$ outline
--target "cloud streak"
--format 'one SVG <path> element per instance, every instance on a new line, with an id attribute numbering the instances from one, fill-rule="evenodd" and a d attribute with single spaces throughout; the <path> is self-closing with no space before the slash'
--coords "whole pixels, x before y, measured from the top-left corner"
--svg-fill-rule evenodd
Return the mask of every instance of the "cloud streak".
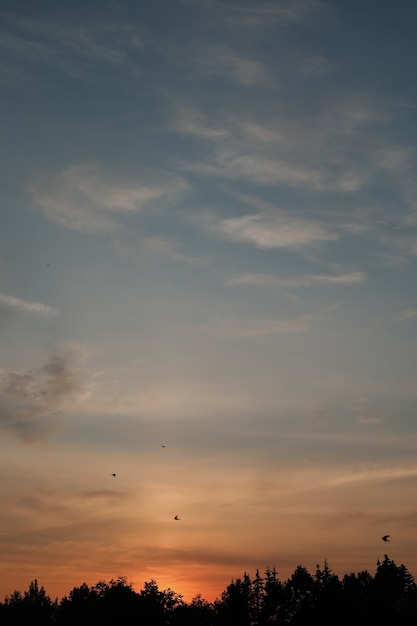
<path id="1" fill-rule="evenodd" d="M 70 400 L 74 401 L 80 393 L 82 388 L 78 371 L 73 367 L 71 355 L 58 355 L 53 355 L 41 366 L 35 369 L 22 372 L 0 370 L 0 428 L 5 431 L 13 433 L 26 442 L 41 440 L 57 427 L 57 411 Z"/>
<path id="2" fill-rule="evenodd" d="M 291 319 L 279 320 L 268 320 L 250 321 L 246 322 L 236 319 L 225 320 L 211 327 L 205 327 L 200 329 L 210 334 L 231 339 L 247 339 L 277 334 L 288 334 L 302 332 L 310 328 L 311 317 L 307 315 L 301 315 Z"/>
<path id="3" fill-rule="evenodd" d="M 227 128 L 220 126 L 216 123 L 212 123 L 198 108 L 189 104 L 180 103 L 174 106 L 175 115 L 171 127 L 173 131 L 206 139 L 217 139 L 229 136 L 230 132 Z"/>
<path id="4" fill-rule="evenodd" d="M 131 24 L 91 23 L 81 21 L 70 23 L 51 21 L 41 21 L 14 16 L 10 14 L 2 13 L 3 24 L 8 24 L 8 28 L 0 32 L 0 46 L 10 57 L 14 63 L 37 64 L 57 67 L 70 74 L 78 74 L 80 70 L 80 61 L 84 61 L 84 69 L 88 68 L 88 64 L 103 63 L 111 67 L 117 67 L 126 62 L 131 52 L 143 46 L 143 38 L 137 27 Z"/>
<path id="5" fill-rule="evenodd" d="M 227 178 L 248 180 L 253 183 L 273 186 L 281 184 L 291 187 L 303 186 L 312 189 L 321 190 L 330 185 L 331 173 L 326 167 L 319 167 L 311 165 L 301 165 L 290 160 L 277 159 L 263 154 L 243 154 L 218 151 L 212 162 L 192 162 L 185 164 L 186 168 L 199 174 Z"/>
<path id="6" fill-rule="evenodd" d="M 296 248 L 317 242 L 337 240 L 338 236 L 316 222 L 284 216 L 270 217 L 265 217 L 258 215 L 246 215 L 241 217 L 219 220 L 214 224 L 214 228 L 221 236 L 236 242 L 252 244 L 259 248 L 270 249 L 283 247 Z"/>
<path id="7" fill-rule="evenodd" d="M 55 316 L 59 315 L 59 312 L 54 308 L 36 301 L 34 302 L 24 300 L 17 297 L 0 293 L 0 305 L 4 305 L 11 308 L 20 310 L 26 312 L 42 314 L 42 315 Z"/>
<path id="8" fill-rule="evenodd" d="M 205 67 L 208 74 L 219 74 L 232 79 L 244 86 L 249 87 L 259 84 L 268 84 L 272 82 L 272 78 L 265 66 L 259 62 L 255 60 L 243 57 L 231 49 L 223 47 L 212 47 L 204 57 L 204 61 L 201 61 L 202 66 Z"/>
<path id="9" fill-rule="evenodd" d="M 225 282 L 228 285 L 235 285 L 244 284 L 265 287 L 283 287 L 290 288 L 307 287 L 319 285 L 327 286 L 343 286 L 359 284 L 365 281 L 366 277 L 365 273 L 359 271 L 336 275 L 308 275 L 292 278 L 284 278 L 271 274 L 261 274 L 251 273 L 243 274 Z"/>
<path id="10" fill-rule="evenodd" d="M 216 144 L 201 157 L 183 163 L 184 169 L 208 178 L 213 178 L 244 181 L 256 185 L 283 186 L 305 192 L 314 191 L 319 196 L 326 193 L 353 194 L 379 180 L 385 180 L 388 172 L 398 177 L 403 161 L 410 162 L 410 150 L 408 146 L 392 145 L 387 141 L 383 150 L 375 140 L 375 128 L 385 126 L 399 115 L 400 103 L 393 101 L 382 103 L 376 100 L 375 95 L 364 91 L 345 90 L 341 92 L 330 90 L 319 97 L 316 93 L 309 108 L 289 109 L 285 99 L 273 110 L 263 109 L 262 116 L 254 117 L 242 106 L 232 115 L 229 110 L 215 111 L 216 127 L 204 134 L 205 125 L 201 125 L 200 139 L 213 139 L 216 130 Z M 404 181 L 410 195 L 415 198 L 415 186 L 411 175 Z M 194 106 L 193 119 L 204 119 L 205 115 Z M 183 132 L 184 124 L 178 124 L 178 131 Z M 363 136 L 364 132 L 369 141 L 364 145 Z"/>
<path id="11" fill-rule="evenodd" d="M 139 212 L 155 202 L 169 197 L 176 196 L 184 190 L 186 186 L 182 180 L 176 179 L 170 182 L 166 180 L 161 182 L 137 184 L 122 180 L 105 172 L 96 164 L 85 164 L 67 168 L 51 179 L 31 183 L 28 188 L 33 200 L 42 210 L 46 217 L 69 229 L 92 234 L 116 232 L 121 228 L 120 218 L 122 214 Z"/>
<path id="12" fill-rule="evenodd" d="M 220 0 L 181 0 L 181 2 L 187 6 L 198 6 L 199 9 L 204 9 L 221 15 L 223 19 L 229 20 L 234 27 L 238 24 L 239 26 L 254 27 L 280 23 L 284 25 L 288 25 L 288 23 L 303 21 L 326 14 L 329 10 L 327 5 L 320 0 L 282 0 L 278 2 L 261 1 L 253 5 L 236 2 L 225 3 Z"/>

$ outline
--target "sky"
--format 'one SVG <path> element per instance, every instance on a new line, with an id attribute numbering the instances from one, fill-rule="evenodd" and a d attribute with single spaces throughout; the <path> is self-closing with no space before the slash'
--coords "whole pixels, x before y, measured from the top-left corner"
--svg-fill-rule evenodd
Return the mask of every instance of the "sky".
<path id="1" fill-rule="evenodd" d="M 190 599 L 197 594 L 214 601 L 234 577 L 275 566 L 282 581 L 300 564 L 312 571 L 325 560 L 337 575 L 367 569 L 372 573 L 385 554 L 417 575 L 417 385 L 417 158 L 415 2 L 370 0 L 97 0 L 69 2 L 2 0 L 0 12 L 1 85 L 0 242 L 0 599 L 37 579 L 51 597 L 67 595 L 73 587 L 124 576 L 139 590 L 150 578 Z"/>

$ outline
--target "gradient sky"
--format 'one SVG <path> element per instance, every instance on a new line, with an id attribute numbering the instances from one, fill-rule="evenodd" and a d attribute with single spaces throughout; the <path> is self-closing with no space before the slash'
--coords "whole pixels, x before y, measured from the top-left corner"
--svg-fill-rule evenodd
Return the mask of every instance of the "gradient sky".
<path id="1" fill-rule="evenodd" d="M 36 578 L 51 596 L 63 596 L 74 586 L 125 575 L 139 589 L 150 578 L 191 598 L 199 592 L 209 601 L 220 595 L 232 578 L 274 566 L 284 581 L 299 563 L 311 570 L 325 559 L 338 575 L 367 568 L 372 574 L 385 553 L 417 575 L 417 340 L 416 9 L 415 1 L 347 0 L 74 0 L 70 2 L 2 0 L 0 33 L 2 98 L 0 272 L 0 553 L 0 599 Z M 381 535 L 391 534 L 391 544 L 382 544 Z"/>

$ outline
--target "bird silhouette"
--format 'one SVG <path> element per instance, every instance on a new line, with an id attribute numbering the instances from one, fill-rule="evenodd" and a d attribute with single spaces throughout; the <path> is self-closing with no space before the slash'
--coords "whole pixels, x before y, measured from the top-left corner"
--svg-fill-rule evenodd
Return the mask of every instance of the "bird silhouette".
<path id="1" fill-rule="evenodd" d="M 390 535 L 385 535 L 381 538 L 384 542 L 388 542 L 390 541 L 389 539 Z"/>
<path id="2" fill-rule="evenodd" d="M 162 448 L 166 448 L 166 445 L 161 445 Z"/>
<path id="3" fill-rule="evenodd" d="M 178 515 L 177 514 L 174 518 L 174 520 L 179 521 L 181 518 L 180 519 Z"/>
<path id="4" fill-rule="evenodd" d="M 110 474 L 114 477 L 116 477 L 116 474 L 114 473 Z"/>

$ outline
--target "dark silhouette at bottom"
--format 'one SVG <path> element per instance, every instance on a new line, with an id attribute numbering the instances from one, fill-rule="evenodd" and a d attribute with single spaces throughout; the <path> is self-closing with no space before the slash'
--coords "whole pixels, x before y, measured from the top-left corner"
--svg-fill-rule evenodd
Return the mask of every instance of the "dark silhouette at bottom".
<path id="1" fill-rule="evenodd" d="M 160 590 L 155 580 L 144 583 L 144 587 L 138 592 L 122 577 L 89 587 L 85 582 L 59 601 L 51 599 L 34 579 L 26 592 L 15 591 L 0 604 L 0 625 L 5 626 L 24 624 L 36 624 L 62 626 L 91 626 L 91 624 L 127 626 L 297 626 L 310 625 L 331 626 L 374 626 L 384 624 L 396 626 L 409 626 L 417 624 L 417 588 L 413 577 L 404 565 L 397 566 L 386 554 L 382 562 L 378 561 L 374 577 L 367 571 L 345 574 L 342 579 L 332 572 L 325 560 L 323 567 L 317 566 L 313 575 L 300 564 L 285 582 L 280 581 L 276 569 L 267 569 L 263 577 L 258 570 L 252 580 L 247 573 L 231 582 L 216 601 L 209 603 L 198 594 L 189 604 L 184 602 L 181 595 L 170 589 Z"/>

